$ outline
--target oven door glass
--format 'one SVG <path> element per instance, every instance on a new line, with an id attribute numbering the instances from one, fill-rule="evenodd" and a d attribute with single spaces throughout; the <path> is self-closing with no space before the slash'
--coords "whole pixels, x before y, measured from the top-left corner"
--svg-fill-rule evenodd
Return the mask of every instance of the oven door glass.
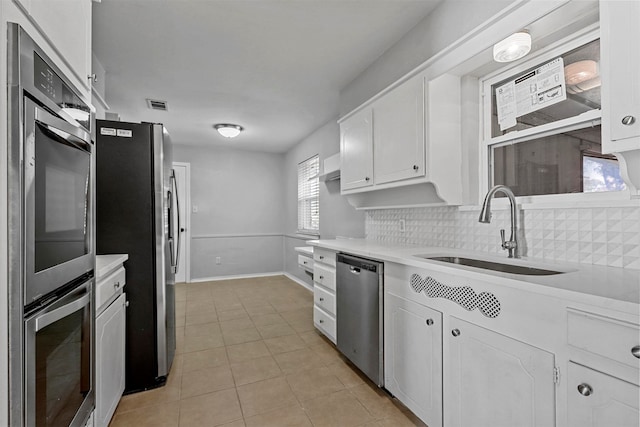
<path id="1" fill-rule="evenodd" d="M 25 354 L 26 360 L 26 426 L 63 426 L 76 425 L 83 422 L 93 406 L 91 347 L 92 323 L 90 281 L 31 317 L 26 323 L 27 334 Z"/>
<path id="2" fill-rule="evenodd" d="M 80 128 L 52 115 L 27 99 L 25 161 L 27 256 L 27 283 L 25 304 L 28 304 L 92 269 L 90 212 L 91 192 L 91 166 L 92 162 L 90 136 Z"/>
<path id="3" fill-rule="evenodd" d="M 35 271 L 38 272 L 89 253 L 89 245 L 87 227 L 87 214 L 89 199 L 90 154 L 72 143 L 65 134 L 55 133 L 56 129 L 36 121 L 35 132 L 35 257 Z"/>

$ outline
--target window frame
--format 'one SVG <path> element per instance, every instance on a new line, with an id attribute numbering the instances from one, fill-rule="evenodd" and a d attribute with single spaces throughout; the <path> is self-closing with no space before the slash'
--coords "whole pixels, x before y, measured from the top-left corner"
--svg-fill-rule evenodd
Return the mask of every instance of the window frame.
<path id="1" fill-rule="evenodd" d="M 564 132 L 601 124 L 602 109 L 587 111 L 581 114 L 519 131 L 514 131 L 500 136 L 492 137 L 492 86 L 500 82 L 525 72 L 530 69 L 553 59 L 579 47 L 600 38 L 600 23 L 594 23 L 571 35 L 560 40 L 541 50 L 526 60 L 508 65 L 479 78 L 480 105 L 479 112 L 480 124 L 479 128 L 480 150 L 480 195 L 486 194 L 493 184 L 493 163 L 492 148 L 507 145 L 515 144 Z M 629 190 L 610 192 L 552 194 L 544 195 L 518 196 L 519 203 L 549 203 L 575 201 L 625 200 L 629 198 Z M 495 201 L 500 203 L 499 199 Z"/>
<path id="2" fill-rule="evenodd" d="M 319 198 L 320 192 L 319 187 L 320 163 L 319 154 L 316 154 L 298 163 L 297 168 L 297 234 L 315 236 L 319 236 Z M 308 214 L 303 207 L 307 202 L 310 202 Z M 315 214 L 312 207 L 314 200 L 317 207 Z M 303 187 L 303 183 L 309 187 L 306 192 Z M 306 215 L 308 215 L 308 221 L 304 220 Z M 311 180 L 316 182 L 309 185 Z M 306 182 L 300 180 L 306 178 Z M 315 162 L 315 165 L 310 164 Z M 313 225 L 315 221 L 315 228 Z"/>

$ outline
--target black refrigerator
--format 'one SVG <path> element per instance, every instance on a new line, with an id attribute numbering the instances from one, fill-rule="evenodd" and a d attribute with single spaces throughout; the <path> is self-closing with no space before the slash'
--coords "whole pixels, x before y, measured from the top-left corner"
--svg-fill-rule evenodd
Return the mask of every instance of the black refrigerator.
<path id="1" fill-rule="evenodd" d="M 161 124 L 96 120 L 96 247 L 97 255 L 127 253 L 125 290 L 128 303 L 126 318 L 126 375 L 125 394 L 158 387 L 165 383 L 175 354 L 175 274 L 177 269 L 179 241 L 174 241 L 174 236 L 179 239 L 178 201 L 172 163 L 172 150 L 169 136 Z"/>

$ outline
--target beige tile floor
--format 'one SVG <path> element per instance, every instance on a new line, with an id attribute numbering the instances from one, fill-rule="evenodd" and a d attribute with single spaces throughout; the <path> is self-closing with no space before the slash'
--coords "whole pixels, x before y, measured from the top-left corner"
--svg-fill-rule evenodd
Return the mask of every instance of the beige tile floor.
<path id="1" fill-rule="evenodd" d="M 176 285 L 177 353 L 165 387 L 122 397 L 110 427 L 131 427 L 272 426 L 379 426 L 425 426 L 415 416 L 364 377 L 337 352 L 334 346 L 314 329 L 312 317 L 313 293 L 283 276 L 221 281 Z"/>

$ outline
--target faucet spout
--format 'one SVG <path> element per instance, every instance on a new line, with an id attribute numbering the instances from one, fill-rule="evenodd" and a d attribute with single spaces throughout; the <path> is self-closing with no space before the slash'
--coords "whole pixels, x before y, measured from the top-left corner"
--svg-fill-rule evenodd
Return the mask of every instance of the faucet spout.
<path id="1" fill-rule="evenodd" d="M 500 191 L 508 197 L 510 203 L 511 223 L 511 235 L 509 240 L 505 242 L 504 235 L 504 231 L 501 229 L 502 248 L 509 251 L 508 258 L 519 258 L 517 235 L 517 217 L 515 196 L 511 190 L 511 189 L 503 185 L 497 185 L 490 189 L 490 190 L 485 197 L 479 218 L 479 222 L 484 223 L 490 223 L 491 217 L 491 200 L 496 192 Z"/>

